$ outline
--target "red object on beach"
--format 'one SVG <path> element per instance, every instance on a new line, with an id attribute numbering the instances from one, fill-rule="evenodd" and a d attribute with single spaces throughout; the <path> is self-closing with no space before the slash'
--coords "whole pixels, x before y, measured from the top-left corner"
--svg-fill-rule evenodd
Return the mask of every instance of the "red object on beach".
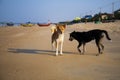
<path id="1" fill-rule="evenodd" d="M 48 27 L 51 23 L 43 24 L 38 23 L 37 25 L 41 27 L 44 26 L 44 27 Z"/>

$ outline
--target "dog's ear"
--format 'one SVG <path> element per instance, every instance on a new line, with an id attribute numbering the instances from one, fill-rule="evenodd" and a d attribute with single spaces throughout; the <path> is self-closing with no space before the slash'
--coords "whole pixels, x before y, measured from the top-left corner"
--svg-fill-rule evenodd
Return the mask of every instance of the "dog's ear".
<path id="1" fill-rule="evenodd" d="M 57 29 L 59 28 L 59 24 L 55 24 Z"/>
<path id="2" fill-rule="evenodd" d="M 58 26 L 58 24 L 54 24 L 57 26 Z"/>
<path id="3" fill-rule="evenodd" d="M 66 28 L 66 24 L 63 24 L 63 27 Z"/>

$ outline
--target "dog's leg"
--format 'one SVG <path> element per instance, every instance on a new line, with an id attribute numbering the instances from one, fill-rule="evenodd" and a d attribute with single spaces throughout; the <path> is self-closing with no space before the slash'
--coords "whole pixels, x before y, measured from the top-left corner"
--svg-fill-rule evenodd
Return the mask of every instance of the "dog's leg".
<path id="1" fill-rule="evenodd" d="M 61 42 L 60 53 L 60 55 L 63 55 L 62 50 L 63 46 L 63 42 Z"/>
<path id="2" fill-rule="evenodd" d="M 98 48 L 98 54 L 95 56 L 99 56 L 100 52 L 101 52 L 99 40 L 96 40 L 96 44 Z"/>
<path id="3" fill-rule="evenodd" d="M 56 56 L 58 56 L 58 47 L 59 43 L 57 41 L 56 43 Z"/>
<path id="4" fill-rule="evenodd" d="M 103 50 L 99 53 L 103 54 L 104 48 L 104 46 L 101 42 L 100 45 L 102 49 Z"/>
<path id="5" fill-rule="evenodd" d="M 83 43 L 83 56 L 85 52 L 85 43 Z"/>
<path id="6" fill-rule="evenodd" d="M 79 43 L 79 46 L 78 44 L 77 48 L 81 55 L 81 50 L 79 48 L 82 44 L 83 43 Z"/>
<path id="7" fill-rule="evenodd" d="M 101 47 L 101 52 L 100 53 L 102 54 L 104 50 L 104 44 L 103 46 L 102 41 L 104 36 L 101 36 L 101 38 L 99 42 Z"/>

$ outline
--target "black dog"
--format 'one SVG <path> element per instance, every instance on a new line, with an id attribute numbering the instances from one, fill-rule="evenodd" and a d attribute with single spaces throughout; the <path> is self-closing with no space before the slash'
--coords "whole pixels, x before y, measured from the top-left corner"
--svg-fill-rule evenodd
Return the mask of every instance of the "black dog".
<path id="1" fill-rule="evenodd" d="M 86 43 L 92 41 L 90 40 L 95 40 L 96 44 L 98 48 L 98 52 L 99 52 L 97 55 L 104 53 L 102 52 L 104 49 L 104 47 L 102 43 L 101 44 L 102 39 L 104 36 L 105 33 L 107 39 L 110 40 L 111 40 L 109 36 L 107 31 L 103 30 L 95 29 L 96 30 L 91 30 L 87 32 L 75 32 L 75 31 L 71 33 L 70 32 L 70 36 L 69 40 L 72 41 L 74 39 L 78 41 L 79 43 L 78 47 L 77 48 L 80 53 L 81 53 L 81 50 L 79 48 L 83 43 L 83 55 L 85 51 L 85 45 Z M 103 33 L 104 33 L 104 34 L 103 35 Z"/>

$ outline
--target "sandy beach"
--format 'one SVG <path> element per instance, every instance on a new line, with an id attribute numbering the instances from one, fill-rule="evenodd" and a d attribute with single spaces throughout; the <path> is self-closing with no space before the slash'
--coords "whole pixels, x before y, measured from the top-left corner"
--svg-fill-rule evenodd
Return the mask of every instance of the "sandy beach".
<path id="1" fill-rule="evenodd" d="M 120 80 L 120 29 L 120 21 L 117 21 L 113 23 L 102 23 L 98 24 L 90 23 L 85 24 L 83 23 L 68 25 L 66 30 L 65 33 L 65 37 L 63 49 L 63 56 L 55 56 L 54 57 L 55 53 L 51 48 L 51 37 L 50 26 L 48 27 L 39 27 L 36 25 L 32 27 L 0 27 L 0 80 Z M 98 53 L 97 48 L 93 40 L 92 42 L 86 44 L 86 50 L 85 55 L 80 55 L 78 51 L 77 52 L 77 47 L 78 43 L 75 40 L 71 42 L 67 39 L 69 39 L 69 33 L 70 33 L 75 30 L 78 31 L 86 31 L 91 30 L 94 29 L 100 29 L 107 30 L 112 40 L 112 42 L 108 41 L 105 37 L 103 43 L 105 47 L 104 54 L 97 56 L 95 55 Z"/>

